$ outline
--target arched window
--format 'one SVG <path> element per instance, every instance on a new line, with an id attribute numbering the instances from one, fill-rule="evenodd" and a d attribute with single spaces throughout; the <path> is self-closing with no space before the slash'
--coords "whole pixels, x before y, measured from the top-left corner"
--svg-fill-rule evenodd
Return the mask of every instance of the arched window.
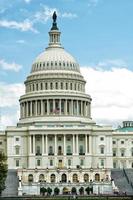
<path id="1" fill-rule="evenodd" d="M 78 182 L 78 175 L 77 174 L 73 174 L 73 182 L 76 183 Z"/>
<path id="2" fill-rule="evenodd" d="M 102 147 L 104 146 L 100 147 L 100 153 L 103 154 L 104 154 L 104 147 Z"/>
<path id="3" fill-rule="evenodd" d="M 100 176 L 97 172 L 95 175 L 95 181 L 100 181 Z"/>
<path id="4" fill-rule="evenodd" d="M 67 147 L 67 155 L 72 155 L 71 146 L 69 144 Z"/>
<path id="5" fill-rule="evenodd" d="M 28 182 L 33 182 L 33 176 L 34 175 L 30 174 L 28 176 Z"/>
<path id="6" fill-rule="evenodd" d="M 55 89 L 58 89 L 58 83 L 56 81 L 55 85 Z"/>
<path id="7" fill-rule="evenodd" d="M 44 182 L 44 174 L 40 174 L 39 177 L 39 182 Z"/>
<path id="8" fill-rule="evenodd" d="M 88 174 L 84 174 L 84 182 L 88 182 L 89 180 L 89 175 Z"/>
<path id="9" fill-rule="evenodd" d="M 63 83 L 61 81 L 61 89 L 63 89 Z"/>
<path id="10" fill-rule="evenodd" d="M 64 183 L 68 182 L 67 181 L 67 175 L 66 174 L 62 174 L 61 181 Z"/>
<path id="11" fill-rule="evenodd" d="M 50 83 L 50 88 L 52 91 L 53 87 L 53 83 Z"/>
<path id="12" fill-rule="evenodd" d="M 53 147 L 51 146 L 49 146 L 49 155 L 53 155 Z"/>
<path id="13" fill-rule="evenodd" d="M 36 89 L 38 92 L 38 84 L 36 84 Z"/>
<path id="14" fill-rule="evenodd" d="M 47 91 L 48 88 L 47 83 L 45 83 L 45 88 Z"/>
<path id="15" fill-rule="evenodd" d="M 43 84 L 41 82 L 40 87 L 42 91 L 43 89 Z"/>
<path id="16" fill-rule="evenodd" d="M 55 177 L 56 179 L 55 174 L 51 174 L 50 178 L 51 182 L 51 183 L 55 183 Z"/>
<path id="17" fill-rule="evenodd" d="M 72 83 L 70 83 L 70 90 L 72 90 Z"/>

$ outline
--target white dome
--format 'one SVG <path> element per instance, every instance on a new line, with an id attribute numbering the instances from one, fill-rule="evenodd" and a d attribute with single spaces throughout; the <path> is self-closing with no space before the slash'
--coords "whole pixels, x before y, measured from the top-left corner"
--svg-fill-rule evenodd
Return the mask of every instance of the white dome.
<path id="1" fill-rule="evenodd" d="M 45 51 L 40 54 L 35 60 L 32 66 L 32 72 L 46 70 L 67 70 L 78 71 L 79 73 L 79 66 L 75 59 L 67 52 L 61 47 L 47 47 Z"/>

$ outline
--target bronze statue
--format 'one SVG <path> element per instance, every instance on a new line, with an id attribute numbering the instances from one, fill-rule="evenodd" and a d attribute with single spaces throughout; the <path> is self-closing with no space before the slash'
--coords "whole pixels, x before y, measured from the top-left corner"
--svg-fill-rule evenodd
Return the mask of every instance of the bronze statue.
<path id="1" fill-rule="evenodd" d="M 53 15 L 52 19 L 53 17 L 53 23 L 56 23 L 57 16 L 55 11 L 54 11 Z"/>

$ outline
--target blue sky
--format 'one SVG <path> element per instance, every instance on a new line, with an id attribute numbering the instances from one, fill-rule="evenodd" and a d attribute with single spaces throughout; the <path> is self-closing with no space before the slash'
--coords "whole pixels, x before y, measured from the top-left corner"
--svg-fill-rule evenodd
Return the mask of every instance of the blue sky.
<path id="1" fill-rule="evenodd" d="M 133 108 L 132 102 L 133 98 L 132 93 L 132 83 L 131 79 L 133 78 L 133 58 L 132 54 L 133 50 L 133 11 L 133 0 L 0 0 L 0 84 L 0 92 L 1 114 L 2 118 L 1 123 L 3 127 L 7 124 L 11 125 L 17 121 L 18 113 L 18 102 L 19 96 L 24 92 L 23 83 L 30 71 L 32 63 L 37 55 L 47 47 L 48 43 L 48 32 L 51 27 L 51 15 L 55 9 L 58 14 L 58 26 L 62 32 L 61 39 L 62 45 L 78 60 L 87 81 L 86 91 L 94 98 L 92 104 L 94 111 L 93 115 L 96 121 L 103 123 L 111 123 L 116 124 L 123 120 L 131 119 L 132 115 L 131 112 Z M 111 117 L 105 115 L 108 115 L 108 105 L 109 101 L 111 106 Z M 106 109 L 104 118 L 97 109 Z M 114 95 L 120 93 L 120 96 L 116 98 Z M 99 82 L 101 82 L 102 88 L 99 88 Z M 112 98 L 117 100 L 116 102 L 112 102 Z M 13 119 L 9 118 L 12 113 Z M 115 82 L 112 78 L 116 77 Z M 118 115 L 118 106 L 119 110 L 120 115 Z M 124 103 L 120 102 L 124 99 Z M 116 113 L 115 118 L 113 113 Z M 3 99 L 6 98 L 7 102 Z M 105 102 L 103 106 L 103 101 Z"/>

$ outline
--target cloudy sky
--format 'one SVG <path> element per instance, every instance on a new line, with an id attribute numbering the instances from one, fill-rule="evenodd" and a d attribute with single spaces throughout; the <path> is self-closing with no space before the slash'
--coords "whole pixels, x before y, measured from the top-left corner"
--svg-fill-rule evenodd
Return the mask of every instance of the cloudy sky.
<path id="1" fill-rule="evenodd" d="M 81 71 L 87 81 L 86 92 L 92 96 L 92 116 L 98 124 L 110 124 L 116 127 L 124 120 L 133 120 L 133 94 L 132 90 L 133 82 L 133 19 L 133 0 L 0 0 L 0 113 L 1 117 L 0 122 L 0 127 L 3 128 L 8 125 L 15 125 L 19 117 L 19 96 L 24 93 L 24 87 L 23 83 L 30 71 L 32 63 L 37 55 L 47 47 L 48 43 L 48 32 L 51 27 L 51 14 L 56 10 L 58 14 L 58 26 L 62 33 L 61 38 L 62 46 L 74 56 L 81 66 Z"/>

